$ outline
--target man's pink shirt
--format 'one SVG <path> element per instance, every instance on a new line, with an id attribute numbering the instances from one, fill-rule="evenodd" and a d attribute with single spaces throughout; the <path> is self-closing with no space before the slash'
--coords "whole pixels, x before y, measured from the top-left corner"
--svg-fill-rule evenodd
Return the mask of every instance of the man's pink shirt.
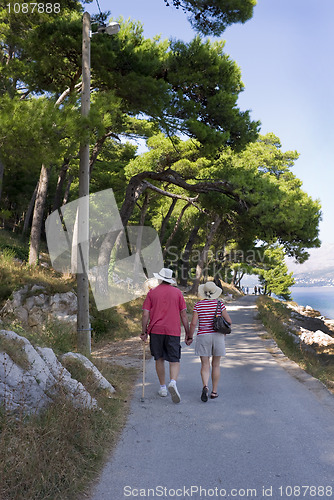
<path id="1" fill-rule="evenodd" d="M 143 304 L 143 309 L 149 311 L 150 315 L 150 320 L 148 328 L 148 333 L 161 334 L 176 336 L 180 336 L 181 332 L 180 317 L 180 312 L 186 309 L 186 304 L 183 295 L 179 289 L 169 285 L 162 283 L 155 288 L 150 290 L 147 295 Z"/>

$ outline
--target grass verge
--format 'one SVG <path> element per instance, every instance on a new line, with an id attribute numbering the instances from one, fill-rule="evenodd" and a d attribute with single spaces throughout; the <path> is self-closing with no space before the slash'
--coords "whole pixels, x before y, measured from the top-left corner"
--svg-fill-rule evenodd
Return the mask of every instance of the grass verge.
<path id="1" fill-rule="evenodd" d="M 80 376 L 81 380 L 96 399 L 101 410 L 86 410 L 75 408 L 61 393 L 58 398 L 49 408 L 39 415 L 33 415 L 20 418 L 9 416 L 0 410 L 0 431 L 2 452 L 0 456 L 0 499 L 5 500 L 25 500 L 29 499 L 40 500 L 69 500 L 83 498 L 84 492 L 95 477 L 107 455 L 110 451 L 126 421 L 129 405 L 128 401 L 138 374 L 136 370 L 106 364 L 98 366 L 104 376 L 115 386 L 116 394 L 108 397 L 103 391 L 97 391 L 91 381 L 82 379 L 86 376 L 83 371 Z"/>
<path id="2" fill-rule="evenodd" d="M 278 346 L 287 357 L 294 361 L 303 369 L 308 373 L 319 380 L 326 385 L 329 390 L 334 393 L 334 359 L 324 362 L 321 357 L 317 357 L 310 353 L 301 349 L 299 345 L 294 342 L 290 334 L 289 336 L 287 323 L 291 316 L 291 310 L 285 304 L 278 300 L 267 296 L 260 296 L 257 301 L 257 305 L 259 317 L 270 337 L 274 339 Z"/>

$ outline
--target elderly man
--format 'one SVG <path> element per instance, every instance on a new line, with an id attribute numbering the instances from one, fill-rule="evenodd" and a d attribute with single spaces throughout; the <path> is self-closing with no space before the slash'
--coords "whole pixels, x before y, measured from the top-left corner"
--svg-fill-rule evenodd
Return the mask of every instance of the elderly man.
<path id="1" fill-rule="evenodd" d="M 170 381 L 168 385 L 168 390 L 174 403 L 179 403 L 181 399 L 176 383 L 179 374 L 180 366 L 181 350 L 180 339 L 181 331 L 180 318 L 185 329 L 186 337 L 186 343 L 188 343 L 189 331 L 189 325 L 184 297 L 179 289 L 173 286 L 177 282 L 172 278 L 173 272 L 167 268 L 162 268 L 159 273 L 154 273 L 154 277 L 159 280 L 159 285 L 149 291 L 143 304 L 142 323 L 142 330 L 141 339 L 145 342 L 149 333 L 150 337 L 150 347 L 151 353 L 155 360 L 156 370 L 160 384 L 160 388 L 158 394 L 162 397 L 168 396 L 165 377 L 165 361 L 169 361 Z"/>

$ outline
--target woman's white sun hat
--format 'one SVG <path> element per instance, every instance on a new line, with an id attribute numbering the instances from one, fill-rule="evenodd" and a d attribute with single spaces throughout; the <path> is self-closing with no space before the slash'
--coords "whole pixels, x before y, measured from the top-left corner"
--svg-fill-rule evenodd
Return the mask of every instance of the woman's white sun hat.
<path id="1" fill-rule="evenodd" d="M 209 299 L 214 299 L 218 298 L 221 294 L 222 293 L 222 289 L 215 285 L 214 281 L 209 281 L 204 284 L 199 286 L 198 292 L 201 298 L 211 300 Z"/>
<path id="2" fill-rule="evenodd" d="M 173 272 L 171 269 L 166 268 L 162 268 L 159 272 L 160 273 L 153 273 L 154 277 L 159 280 L 162 280 L 171 284 L 176 284 L 176 281 L 172 278 Z"/>

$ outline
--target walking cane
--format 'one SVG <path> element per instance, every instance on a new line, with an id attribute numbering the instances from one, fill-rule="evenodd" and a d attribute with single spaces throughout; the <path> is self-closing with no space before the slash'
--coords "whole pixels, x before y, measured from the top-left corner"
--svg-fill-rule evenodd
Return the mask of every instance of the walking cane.
<path id="1" fill-rule="evenodd" d="M 145 386 L 145 355 L 146 347 L 146 343 L 144 340 L 143 345 L 143 372 L 142 389 L 142 396 L 140 401 L 143 402 L 144 402 Z"/>

